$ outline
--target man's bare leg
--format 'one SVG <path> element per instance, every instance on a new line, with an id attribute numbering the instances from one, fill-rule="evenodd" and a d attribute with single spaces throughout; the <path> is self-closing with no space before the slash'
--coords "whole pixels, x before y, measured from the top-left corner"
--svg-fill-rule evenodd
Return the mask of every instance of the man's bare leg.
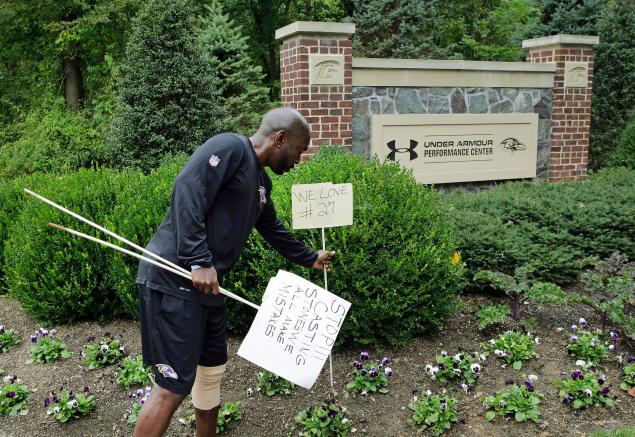
<path id="1" fill-rule="evenodd" d="M 216 437 L 216 429 L 218 413 L 220 408 L 220 405 L 209 410 L 200 410 L 197 408 L 195 408 L 196 425 L 196 437 Z"/>
<path id="2" fill-rule="evenodd" d="M 137 420 L 133 436 L 136 437 L 161 437 L 169 425 L 171 419 L 173 414 L 181 403 L 185 396 L 171 392 L 155 384 L 148 400 L 143 406 Z"/>

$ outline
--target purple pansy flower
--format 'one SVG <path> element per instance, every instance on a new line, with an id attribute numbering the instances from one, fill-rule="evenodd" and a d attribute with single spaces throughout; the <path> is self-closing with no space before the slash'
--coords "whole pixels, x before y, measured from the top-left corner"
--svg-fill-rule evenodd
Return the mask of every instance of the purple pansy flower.
<path id="1" fill-rule="evenodd" d="M 573 342 L 574 344 L 578 342 L 578 338 L 575 334 L 574 336 L 572 336 L 570 340 L 572 344 Z"/>
<path id="2" fill-rule="evenodd" d="M 603 388 L 602 389 L 600 393 L 605 395 L 605 394 L 609 393 L 610 389 L 608 386 Z"/>
<path id="3" fill-rule="evenodd" d="M 630 363 L 628 364 L 635 362 L 635 355 L 629 355 L 627 359 L 627 363 Z"/>
<path id="4" fill-rule="evenodd" d="M 616 331 L 611 331 L 610 334 L 610 338 L 615 341 L 617 341 L 619 338 L 619 333 Z"/>
<path id="5" fill-rule="evenodd" d="M 378 371 L 374 366 L 372 369 L 371 367 L 370 373 L 369 371 L 370 376 L 374 378 L 378 376 Z"/>
<path id="6" fill-rule="evenodd" d="M 579 370 L 577 370 L 573 372 L 571 376 L 573 380 L 576 380 L 582 376 L 582 372 Z"/>
<path id="7" fill-rule="evenodd" d="M 334 409 L 329 409 L 328 416 L 332 418 L 335 418 L 337 415 L 337 411 L 333 410 Z"/>
<path id="8" fill-rule="evenodd" d="M 366 391 L 362 391 L 361 394 L 362 397 L 366 397 L 368 396 L 368 392 Z"/>
<path id="9" fill-rule="evenodd" d="M 532 384 L 529 380 L 525 380 L 524 383 L 527 388 L 529 392 L 534 392 L 535 390 L 534 386 Z"/>
<path id="10" fill-rule="evenodd" d="M 587 327 L 588 325 L 588 323 L 586 319 L 585 318 L 581 318 L 580 317 L 579 322 L 582 327 Z"/>
<path id="11" fill-rule="evenodd" d="M 385 375 L 389 377 L 391 377 L 393 375 L 393 371 L 390 367 L 386 367 L 384 371 Z"/>
<path id="12" fill-rule="evenodd" d="M 16 394 L 14 391 L 9 391 L 6 393 L 6 397 L 10 398 L 14 398 Z"/>
<path id="13" fill-rule="evenodd" d="M 598 378 L 598 382 L 601 386 L 602 385 L 604 384 L 606 380 L 606 376 L 603 374 L 601 374 Z"/>
<path id="14" fill-rule="evenodd" d="M 441 370 L 445 370 L 446 368 L 445 364 L 441 363 L 440 365 L 439 363 L 439 369 Z"/>
<path id="15" fill-rule="evenodd" d="M 361 376 L 366 376 L 368 372 L 367 373 L 366 369 L 362 368 L 359 373 L 360 373 Z"/>
<path id="16" fill-rule="evenodd" d="M 577 325 L 576 326 L 575 324 L 571 326 L 571 330 L 574 332 L 576 332 L 578 328 Z"/>
<path id="17" fill-rule="evenodd" d="M 390 358 L 386 356 L 387 357 L 382 358 L 381 363 L 382 366 L 387 366 L 385 365 L 390 364 L 391 360 Z"/>
<path id="18" fill-rule="evenodd" d="M 47 408 L 48 408 L 50 404 L 50 400 L 49 397 L 45 397 L 44 400 L 44 407 Z"/>
<path id="19" fill-rule="evenodd" d="M 30 336 L 31 342 L 36 343 L 38 339 L 39 338 L 35 335 L 32 335 Z"/>
<path id="20" fill-rule="evenodd" d="M 573 396 L 569 395 L 568 395 L 563 399 L 563 403 L 568 404 L 569 404 L 574 400 Z"/>
<path id="21" fill-rule="evenodd" d="M 102 361 L 104 359 L 104 355 L 100 352 L 96 355 L 96 360 L 98 361 Z"/>
<path id="22" fill-rule="evenodd" d="M 360 355 L 360 359 L 364 361 L 369 359 L 369 355 L 368 352 L 361 352 Z"/>

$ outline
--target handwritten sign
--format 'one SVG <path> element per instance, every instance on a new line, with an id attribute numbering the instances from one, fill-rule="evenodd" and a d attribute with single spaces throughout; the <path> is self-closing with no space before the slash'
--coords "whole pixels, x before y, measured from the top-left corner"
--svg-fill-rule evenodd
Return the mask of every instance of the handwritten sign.
<path id="1" fill-rule="evenodd" d="M 349 302 L 294 274 L 280 270 L 276 277 L 271 278 L 264 295 L 262 304 L 249 330 L 238 351 L 238 355 L 275 374 L 309 390 L 315 382 L 335 342 L 350 307 Z"/>
<path id="2" fill-rule="evenodd" d="M 292 186 L 292 223 L 294 229 L 321 228 L 352 225 L 353 221 L 353 189 L 351 183 L 343 184 L 321 183 L 319 184 L 301 184 Z"/>

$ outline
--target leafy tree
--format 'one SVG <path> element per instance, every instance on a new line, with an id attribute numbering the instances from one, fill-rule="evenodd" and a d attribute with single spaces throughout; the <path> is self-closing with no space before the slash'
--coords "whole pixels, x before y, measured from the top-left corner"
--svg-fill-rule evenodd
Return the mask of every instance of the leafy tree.
<path id="1" fill-rule="evenodd" d="M 598 21 L 599 45 L 595 47 L 595 64 L 594 69 L 592 115 L 589 159 L 591 168 L 598 168 L 609 164 L 612 152 L 616 147 L 631 116 L 635 115 L 635 44 L 635 3 L 631 0 L 617 0 L 605 8 Z"/>
<path id="2" fill-rule="evenodd" d="M 0 99 L 7 102 L 0 114 L 6 116 L 3 121 L 8 122 L 25 114 L 31 104 L 36 103 L 45 92 L 57 93 L 62 83 L 67 106 L 74 111 L 80 107 L 84 98 L 97 98 L 97 92 L 109 78 L 111 64 L 105 61 L 120 56 L 123 52 L 131 18 L 136 12 L 142 0 L 34 0 L 26 2 L 21 0 L 6 0 L 0 3 L 0 84 Z"/>
<path id="3" fill-rule="evenodd" d="M 192 3 L 187 0 L 150 0 L 135 19 L 135 28 L 127 48 L 126 57 L 121 66 L 117 85 L 118 97 L 107 148 L 110 160 L 115 166 L 131 166 L 147 171 L 158 166 L 165 155 L 181 152 L 190 153 L 207 138 L 226 128 L 226 112 L 219 104 L 218 81 L 203 52 L 195 39 Z"/>
<path id="4" fill-rule="evenodd" d="M 449 58 L 508 61 L 518 59 L 521 54 L 520 41 L 528 26 L 536 21 L 537 10 L 530 5 L 527 0 L 478 0 L 467 2 L 460 0 L 434 0 L 423 2 L 412 0 L 354 0 L 355 9 L 353 19 L 357 26 L 354 42 L 354 49 L 359 55 L 372 57 L 425 58 L 443 59 Z"/>
<path id="5" fill-rule="evenodd" d="M 221 6 L 218 1 L 206 6 L 207 15 L 201 18 L 201 30 L 199 36 L 199 40 L 209 58 L 212 69 L 219 78 L 220 101 L 229 113 L 229 128 L 234 131 L 249 134 L 257 129 L 262 115 L 269 107 L 269 89 L 263 85 L 264 76 L 261 67 L 255 64 L 248 52 L 249 48 L 246 37 L 242 35 L 242 28 L 235 23 L 228 15 L 224 14 Z"/>
<path id="6" fill-rule="evenodd" d="M 248 37 L 252 56 L 262 67 L 266 77 L 267 83 L 271 90 L 271 98 L 276 99 L 279 94 L 279 79 L 280 75 L 279 60 L 280 43 L 275 40 L 275 30 L 295 21 L 341 21 L 348 15 L 346 1 L 342 2 L 338 0 L 223 0 L 223 9 L 230 17 L 241 17 L 237 24 L 243 26 L 244 35 Z"/>

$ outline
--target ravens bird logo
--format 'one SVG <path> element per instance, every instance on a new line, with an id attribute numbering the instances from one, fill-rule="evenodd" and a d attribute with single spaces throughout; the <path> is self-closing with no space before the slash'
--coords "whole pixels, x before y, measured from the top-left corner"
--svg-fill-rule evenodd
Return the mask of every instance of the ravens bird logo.
<path id="1" fill-rule="evenodd" d="M 161 373 L 162 374 L 164 378 L 168 378 L 177 379 L 178 381 L 178 376 L 176 372 L 168 365 L 164 364 L 157 364 L 156 366 L 160 374 Z"/>
<path id="2" fill-rule="evenodd" d="M 505 148 L 512 151 L 525 150 L 525 145 L 519 142 L 516 138 L 510 137 L 505 139 L 501 142 L 501 145 Z"/>

